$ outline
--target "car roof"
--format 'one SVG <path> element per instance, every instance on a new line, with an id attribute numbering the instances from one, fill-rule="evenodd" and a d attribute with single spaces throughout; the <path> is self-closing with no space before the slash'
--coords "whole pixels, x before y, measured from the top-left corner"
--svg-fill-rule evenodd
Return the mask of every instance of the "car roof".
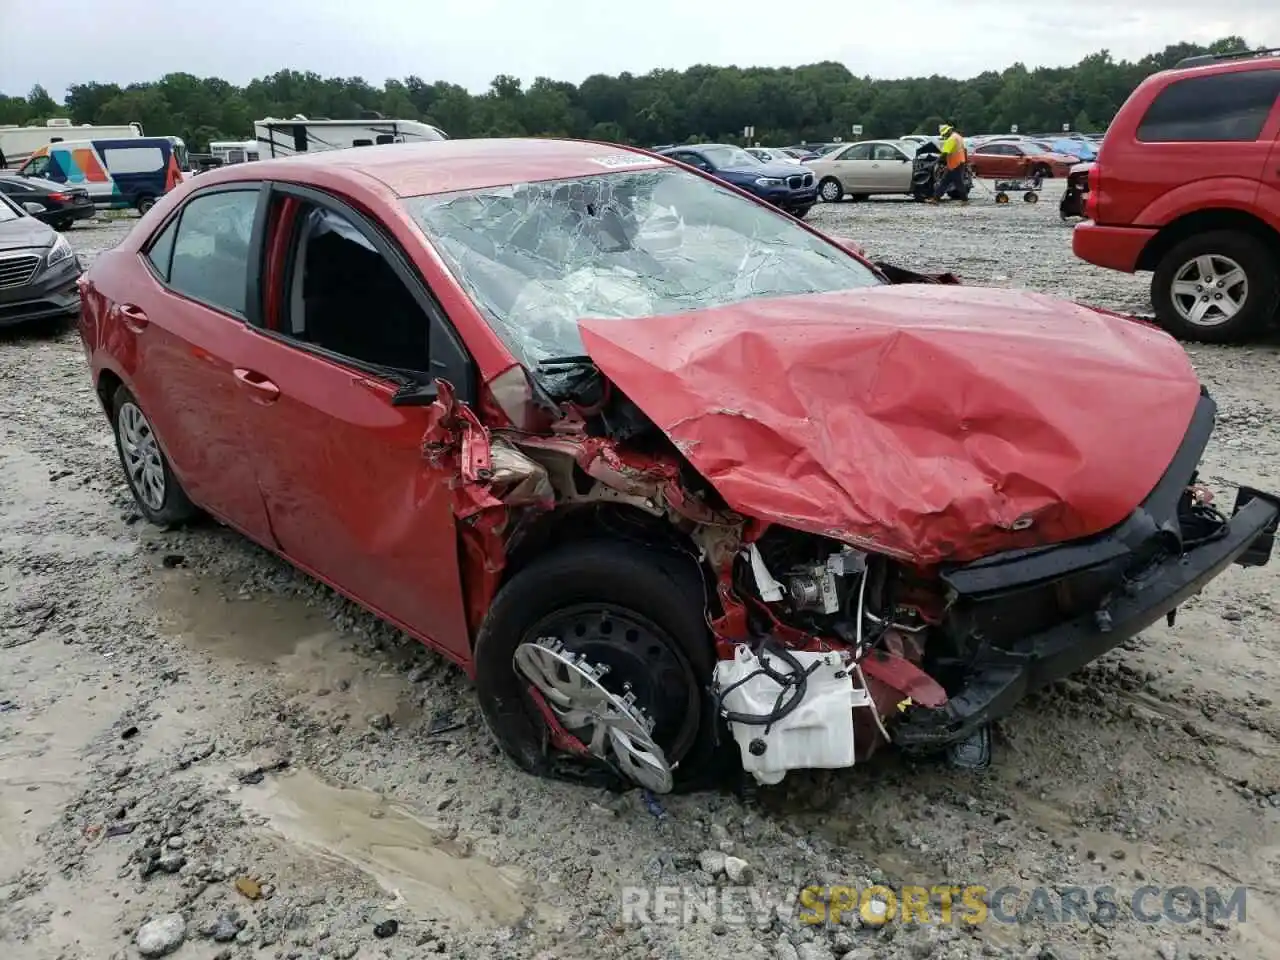
<path id="1" fill-rule="evenodd" d="M 461 191 L 520 183 L 588 176 L 634 168 L 662 166 L 670 162 L 639 148 L 589 141 L 525 138 L 494 138 L 433 141 L 349 148 L 225 166 L 200 176 L 201 182 L 218 183 L 269 178 L 289 179 L 290 172 L 317 171 L 353 179 L 362 175 L 374 178 L 400 197 Z"/>

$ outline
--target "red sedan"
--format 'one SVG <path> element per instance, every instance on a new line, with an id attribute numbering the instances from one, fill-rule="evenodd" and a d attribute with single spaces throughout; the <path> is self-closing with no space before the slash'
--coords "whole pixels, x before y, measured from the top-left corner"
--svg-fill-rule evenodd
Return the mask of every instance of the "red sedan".
<path id="1" fill-rule="evenodd" d="M 1167 613 L 1232 562 L 1266 563 L 1277 507 L 1267 494 L 1244 490 L 1233 518 L 1214 511 L 1193 481 L 1214 413 L 1179 345 L 1156 328 L 1031 293 L 944 285 L 864 258 L 744 192 L 650 154 L 595 142 L 463 140 L 363 148 L 220 168 L 185 183 L 160 200 L 118 248 L 99 256 L 83 282 L 80 333 L 131 491 L 147 519 L 168 525 L 211 514 L 448 656 L 472 674 L 485 721 L 506 753 L 527 771 L 665 790 L 712 772 L 726 754 L 767 784 L 796 768 L 849 766 L 889 740 L 906 748 L 956 745 L 957 762 L 987 744 L 986 726 L 1035 686 L 1074 670 Z"/>
<path id="2" fill-rule="evenodd" d="M 978 177 L 992 179 L 1021 178 L 1037 176 L 1044 179 L 1067 176 L 1072 166 L 1079 162 L 1079 158 L 1064 154 L 1050 153 L 1038 144 L 1018 142 L 995 142 L 982 145 L 969 152 L 968 161 Z"/>

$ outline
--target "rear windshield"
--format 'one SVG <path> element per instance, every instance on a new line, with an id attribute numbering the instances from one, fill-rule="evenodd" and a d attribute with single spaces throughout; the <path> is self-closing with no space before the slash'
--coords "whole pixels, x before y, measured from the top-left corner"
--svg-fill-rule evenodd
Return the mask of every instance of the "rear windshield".
<path id="1" fill-rule="evenodd" d="M 803 228 L 790 218 L 686 171 L 666 167 L 414 198 L 404 201 L 466 291 L 513 353 L 530 367 L 543 359 L 583 354 L 577 323 L 583 317 L 625 319 L 711 308 L 750 299 L 827 292 L 881 283 L 871 270 L 839 248 Z"/>
<path id="2" fill-rule="evenodd" d="M 1137 131 L 1137 140 L 1145 142 L 1236 142 L 1257 140 L 1280 93 L 1280 69 L 1264 69 L 1190 77 L 1175 81 L 1160 92 L 1149 108 Z"/>

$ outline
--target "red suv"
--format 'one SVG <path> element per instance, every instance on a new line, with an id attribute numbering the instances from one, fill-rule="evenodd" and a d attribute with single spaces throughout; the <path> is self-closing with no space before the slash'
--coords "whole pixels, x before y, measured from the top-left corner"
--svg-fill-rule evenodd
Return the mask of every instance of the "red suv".
<path id="1" fill-rule="evenodd" d="M 1192 58 L 1147 79 L 1133 92 L 1110 125 L 1097 161 L 1090 172 L 1085 207 L 1086 221 L 1075 227 L 1073 251 L 1085 261 L 1126 272 L 1153 271 L 1151 296 L 1159 323 L 1183 339 L 1214 342 L 1237 341 L 1274 317 L 1280 298 L 1280 58 L 1277 50 Z"/>

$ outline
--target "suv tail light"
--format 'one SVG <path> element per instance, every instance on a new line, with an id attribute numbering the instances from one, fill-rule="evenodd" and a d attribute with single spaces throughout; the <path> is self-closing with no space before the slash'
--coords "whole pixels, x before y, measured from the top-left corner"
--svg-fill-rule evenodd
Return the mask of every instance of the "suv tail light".
<path id="1" fill-rule="evenodd" d="M 1087 182 L 1088 188 L 1085 198 L 1084 211 L 1086 218 L 1093 221 L 1097 221 L 1100 202 L 1100 185 L 1101 167 L 1099 163 L 1095 162 L 1088 172 Z"/>

